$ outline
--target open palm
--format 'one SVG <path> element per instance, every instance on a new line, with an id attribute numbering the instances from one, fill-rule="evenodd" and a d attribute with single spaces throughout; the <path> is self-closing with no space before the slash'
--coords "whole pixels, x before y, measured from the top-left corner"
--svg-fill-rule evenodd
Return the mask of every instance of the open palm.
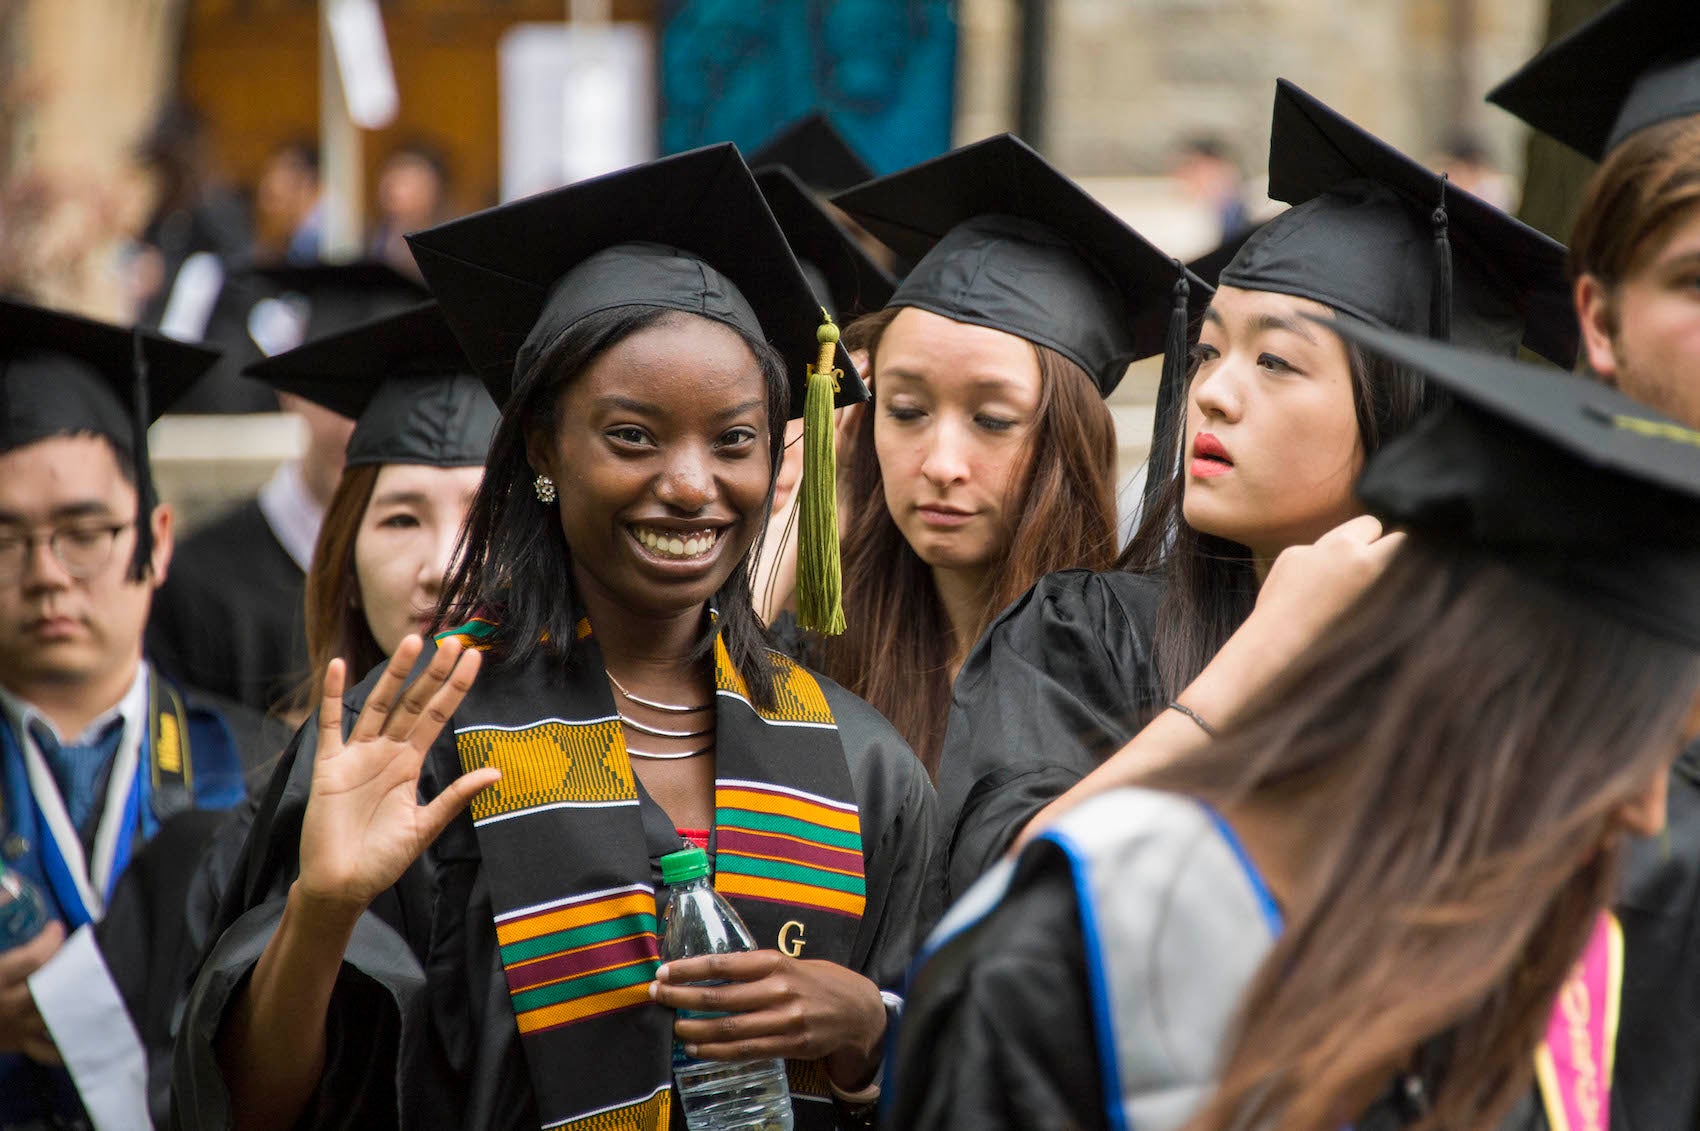
<path id="1" fill-rule="evenodd" d="M 299 883 L 304 894 L 320 902 L 362 908 L 396 881 L 476 794 L 500 778 L 499 771 L 485 767 L 460 776 L 432 801 L 421 805 L 417 796 L 420 770 L 433 742 L 473 685 L 481 657 L 451 640 L 441 647 L 424 673 L 403 691 L 409 673 L 423 646 L 418 636 L 409 636 L 398 648 L 372 690 L 347 740 L 342 737 L 342 697 L 346 673 L 342 660 L 332 661 L 326 675 L 312 785 L 302 827 Z"/>

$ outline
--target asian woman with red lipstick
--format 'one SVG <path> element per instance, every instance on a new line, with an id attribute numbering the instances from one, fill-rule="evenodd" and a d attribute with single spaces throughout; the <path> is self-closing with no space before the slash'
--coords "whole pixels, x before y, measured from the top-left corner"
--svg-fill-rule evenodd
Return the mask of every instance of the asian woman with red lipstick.
<path id="1" fill-rule="evenodd" d="M 1203 317 L 1188 376 L 1162 391 L 1143 522 L 1113 571 L 1074 570 L 1047 577 L 993 623 L 957 679 L 939 785 L 951 899 L 965 891 L 1048 805 L 1055 811 L 1203 741 L 1308 644 L 1383 569 L 1398 542 L 1362 513 L 1352 486 L 1367 457 L 1415 421 L 1430 401 L 1424 382 L 1384 360 L 1371 359 L 1310 321 L 1343 312 L 1386 327 L 1512 352 L 1520 341 L 1564 365 L 1573 358 L 1577 339 L 1567 300 L 1563 248 L 1474 197 L 1444 190 L 1441 179 L 1284 82 L 1277 90 L 1271 155 L 1271 193 L 1295 205 L 1250 238 L 1225 268 Z"/>

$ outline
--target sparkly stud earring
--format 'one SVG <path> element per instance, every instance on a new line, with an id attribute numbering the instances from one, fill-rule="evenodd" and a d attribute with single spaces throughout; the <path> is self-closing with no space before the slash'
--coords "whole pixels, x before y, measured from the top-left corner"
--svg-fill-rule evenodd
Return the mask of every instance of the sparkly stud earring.
<path id="1" fill-rule="evenodd" d="M 556 502 L 557 494 L 555 485 L 549 477 L 539 474 L 534 481 L 534 488 L 538 502 L 545 504 L 550 504 Z"/>

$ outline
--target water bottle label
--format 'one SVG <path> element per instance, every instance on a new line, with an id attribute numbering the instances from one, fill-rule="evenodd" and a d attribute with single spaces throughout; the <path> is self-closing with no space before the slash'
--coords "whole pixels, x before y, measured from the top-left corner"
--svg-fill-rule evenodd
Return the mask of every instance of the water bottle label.
<path id="1" fill-rule="evenodd" d="M 683 1042 L 675 1039 L 673 1043 L 673 1066 L 675 1070 L 693 1064 L 700 1063 L 700 1059 L 687 1055 Z M 701 1011 L 680 1009 L 676 1011 L 676 1019 L 713 1019 L 729 1015 L 725 1012 Z"/>

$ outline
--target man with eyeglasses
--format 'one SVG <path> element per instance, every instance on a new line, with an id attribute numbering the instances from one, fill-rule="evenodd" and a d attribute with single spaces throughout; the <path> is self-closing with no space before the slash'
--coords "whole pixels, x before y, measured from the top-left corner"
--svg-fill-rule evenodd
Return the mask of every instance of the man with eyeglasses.
<path id="1" fill-rule="evenodd" d="M 191 811 L 231 807 L 244 797 L 244 755 L 224 715 L 150 671 L 141 649 L 152 594 L 166 573 L 172 553 L 172 512 L 156 504 L 147 463 L 146 425 L 217 359 L 210 351 L 0 299 L 0 862 L 39 888 L 52 921 L 37 937 L 0 954 L 0 1128 L 147 1127 L 145 1052 L 126 1006 L 148 949 L 182 917 L 182 905 L 155 908 L 161 932 L 127 928 L 95 936 L 123 871 L 144 843 Z"/>

